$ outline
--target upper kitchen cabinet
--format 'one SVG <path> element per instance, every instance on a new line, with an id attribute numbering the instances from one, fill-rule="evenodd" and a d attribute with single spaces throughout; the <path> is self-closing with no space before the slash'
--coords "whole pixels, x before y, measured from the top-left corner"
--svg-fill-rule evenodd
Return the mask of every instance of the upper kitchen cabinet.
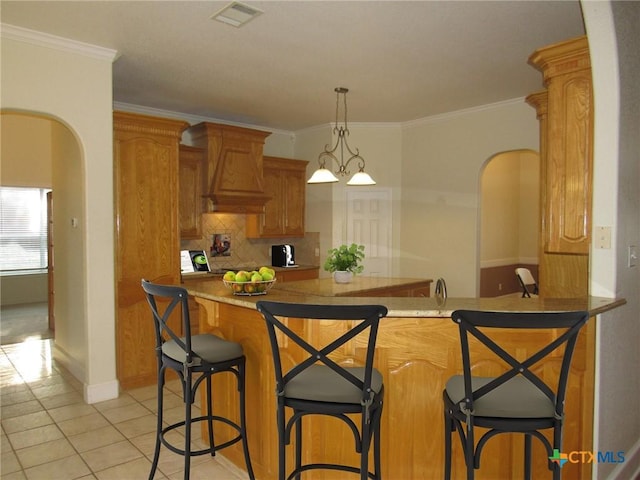
<path id="1" fill-rule="evenodd" d="M 116 326 L 117 376 L 122 388 L 131 388 L 154 383 L 156 379 L 156 363 L 154 330 L 150 310 L 140 283 L 142 278 L 157 283 L 176 285 L 180 283 L 180 271 L 178 209 L 178 167 L 179 145 L 182 131 L 188 126 L 186 122 L 115 111 L 113 120 L 114 132 L 114 186 L 116 225 L 115 243 L 116 271 Z M 179 318 L 173 319 L 179 329 Z"/>
<path id="2" fill-rule="evenodd" d="M 541 130 L 541 152 L 545 156 L 546 170 L 544 177 L 544 230 L 543 246 L 546 253 L 588 254 L 590 246 L 592 184 L 593 102 L 590 58 L 587 38 L 583 36 L 539 49 L 530 56 L 529 63 L 542 72 L 546 89 L 546 105 L 540 106 L 540 95 L 530 97 L 529 102 L 537 108 L 539 117 L 545 116 L 545 128 Z"/>
<path id="3" fill-rule="evenodd" d="M 265 138 L 271 133 L 262 131 L 227 125 L 204 122 L 188 128 L 193 145 L 204 149 L 205 155 L 204 171 L 206 188 L 203 193 L 211 202 L 208 211 L 230 213 L 263 213 L 265 204 L 270 198 L 265 192 L 263 172 L 263 150 Z"/>
<path id="4" fill-rule="evenodd" d="M 306 161 L 264 156 L 264 170 L 265 192 L 270 197 L 265 206 L 264 214 L 258 215 L 248 215 L 246 223 L 246 238 L 269 238 L 292 237 L 303 237 L 305 232 L 305 204 L 306 182 Z"/>
<path id="5" fill-rule="evenodd" d="M 179 150 L 179 213 L 180 239 L 198 239 L 202 237 L 201 224 L 201 218 L 206 206 L 206 199 L 202 196 L 205 189 L 204 163 L 205 159 L 205 153 L 203 149 L 184 145 L 180 145 Z"/>

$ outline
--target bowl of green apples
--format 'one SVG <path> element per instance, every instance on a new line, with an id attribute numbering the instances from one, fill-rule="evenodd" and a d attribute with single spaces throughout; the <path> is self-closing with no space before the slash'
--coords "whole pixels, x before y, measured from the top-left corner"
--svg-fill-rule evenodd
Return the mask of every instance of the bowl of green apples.
<path id="1" fill-rule="evenodd" d="M 275 275 L 275 271 L 269 267 L 263 266 L 259 270 L 249 271 L 241 270 L 237 272 L 229 270 L 223 276 L 223 282 L 226 287 L 230 289 L 233 295 L 243 295 L 247 296 L 256 295 L 265 295 L 272 287 L 276 280 Z"/>

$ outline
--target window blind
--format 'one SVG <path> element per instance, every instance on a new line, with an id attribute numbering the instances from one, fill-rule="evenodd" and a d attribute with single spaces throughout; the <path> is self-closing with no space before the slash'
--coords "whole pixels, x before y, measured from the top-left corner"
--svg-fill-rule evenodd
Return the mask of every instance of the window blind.
<path id="1" fill-rule="evenodd" d="M 3 273 L 12 272 L 19 272 L 26 273 L 47 268 L 47 200 L 46 195 L 49 189 L 37 188 L 7 187 L 0 187 L 0 269 Z"/>

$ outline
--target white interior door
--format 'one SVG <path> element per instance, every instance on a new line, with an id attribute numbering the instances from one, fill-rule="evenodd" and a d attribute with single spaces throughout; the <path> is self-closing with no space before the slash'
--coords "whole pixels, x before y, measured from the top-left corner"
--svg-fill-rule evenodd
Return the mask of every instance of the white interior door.
<path id="1" fill-rule="evenodd" d="M 348 244 L 354 243 L 365 245 L 364 276 L 373 276 L 386 277 L 390 276 L 391 266 L 392 239 L 391 230 L 391 204 L 390 191 L 386 189 L 380 189 L 370 190 L 358 188 L 347 189 L 347 217 L 346 221 L 347 229 L 346 235 Z"/>

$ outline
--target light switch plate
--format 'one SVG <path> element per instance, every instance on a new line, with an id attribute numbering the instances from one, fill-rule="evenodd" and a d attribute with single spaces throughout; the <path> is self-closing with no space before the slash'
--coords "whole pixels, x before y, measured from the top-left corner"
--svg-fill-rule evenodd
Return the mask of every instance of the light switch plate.
<path id="1" fill-rule="evenodd" d="M 599 226 L 595 228 L 595 233 L 594 244 L 595 248 L 600 249 L 611 249 L 611 227 L 605 227 Z"/>
<path id="2" fill-rule="evenodd" d="M 628 267 L 633 267 L 637 266 L 638 258 L 638 249 L 636 245 L 630 245 L 628 249 Z"/>

